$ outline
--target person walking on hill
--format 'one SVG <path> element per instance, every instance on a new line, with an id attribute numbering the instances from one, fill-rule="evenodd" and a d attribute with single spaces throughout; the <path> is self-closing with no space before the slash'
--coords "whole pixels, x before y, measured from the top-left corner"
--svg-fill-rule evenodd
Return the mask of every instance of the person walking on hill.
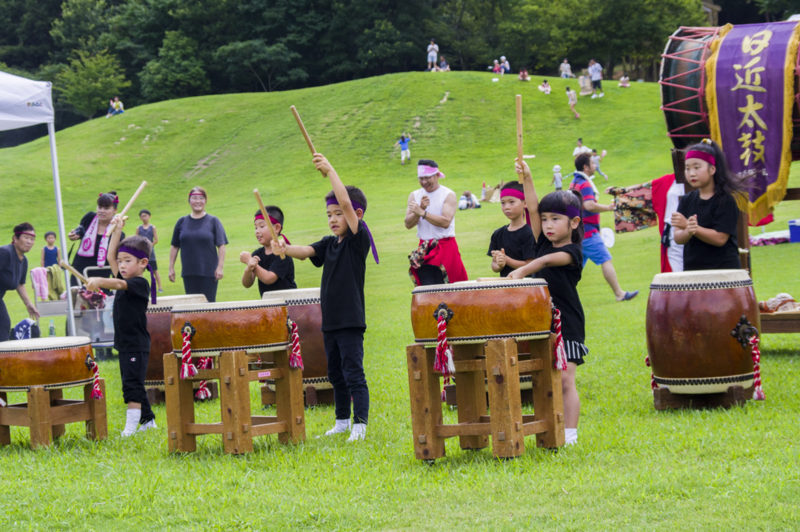
<path id="1" fill-rule="evenodd" d="M 593 59 L 591 58 L 588 69 L 592 84 L 592 99 L 605 96 L 602 90 L 602 85 L 603 71 L 602 66 Z"/>
<path id="2" fill-rule="evenodd" d="M 570 87 L 566 87 L 566 92 L 568 99 L 569 106 L 574 115 L 576 119 L 580 118 L 580 114 L 576 111 L 575 107 L 577 103 L 577 95 L 574 90 L 571 90 Z"/>
<path id="3" fill-rule="evenodd" d="M 436 42 L 432 38 L 427 48 L 427 55 L 428 65 L 427 70 L 431 71 L 435 68 L 439 49 L 438 45 L 434 43 Z"/>
<path id="4" fill-rule="evenodd" d="M 406 159 L 410 159 L 410 154 L 409 143 L 412 139 L 407 133 L 403 133 L 398 141 L 393 145 L 395 146 L 399 145 L 401 149 L 401 165 L 404 165 Z"/>

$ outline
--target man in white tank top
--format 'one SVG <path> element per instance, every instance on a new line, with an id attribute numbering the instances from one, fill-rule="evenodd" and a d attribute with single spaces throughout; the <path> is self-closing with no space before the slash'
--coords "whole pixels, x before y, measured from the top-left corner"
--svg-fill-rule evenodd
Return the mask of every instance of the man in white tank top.
<path id="1" fill-rule="evenodd" d="M 409 272 L 413 282 L 418 286 L 464 281 L 468 279 L 455 238 L 455 215 L 457 202 L 455 192 L 439 184 L 439 179 L 446 177 L 439 170 L 438 166 L 433 160 L 419 160 L 418 165 L 418 178 L 422 187 L 409 195 L 407 213 L 405 217 L 405 227 L 410 229 L 416 226 L 420 245 L 409 257 L 411 264 Z"/>

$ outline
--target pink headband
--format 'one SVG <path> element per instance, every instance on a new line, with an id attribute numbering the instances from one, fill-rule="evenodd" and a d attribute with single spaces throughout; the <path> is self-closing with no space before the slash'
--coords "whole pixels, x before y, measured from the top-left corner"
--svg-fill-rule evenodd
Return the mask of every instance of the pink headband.
<path id="1" fill-rule="evenodd" d="M 506 188 L 501 190 L 501 199 L 504 197 L 513 197 L 525 202 L 525 197 L 523 192 L 513 188 Z M 530 226 L 531 224 L 529 211 L 525 208 L 525 213 L 526 223 Z"/>
<path id="2" fill-rule="evenodd" d="M 441 172 L 440 172 L 438 167 L 434 167 L 425 165 L 418 165 L 418 177 L 425 177 L 437 175 L 441 178 L 443 178 L 446 176 Z"/>
<path id="3" fill-rule="evenodd" d="M 274 218 L 273 217 L 268 215 L 269 217 L 270 222 L 274 225 L 275 224 L 279 224 L 282 226 L 279 221 Z M 264 220 L 263 216 L 260 212 L 255 215 L 254 221 L 257 220 Z M 286 243 L 286 244 L 291 245 L 291 243 L 285 235 L 282 234 L 278 236 L 282 236 Z"/>
<path id="4" fill-rule="evenodd" d="M 707 162 L 712 166 L 716 166 L 716 160 L 714 156 L 705 152 L 696 150 L 692 150 L 687 152 L 685 156 L 685 160 L 692 159 L 692 158 L 697 159 L 703 160 Z"/>
<path id="5" fill-rule="evenodd" d="M 115 195 L 113 200 L 112 202 L 113 204 L 117 204 L 119 203 L 119 199 L 118 196 Z M 100 193 L 97 197 L 101 197 L 106 194 L 104 193 Z M 110 196 L 110 193 L 109 194 Z"/>

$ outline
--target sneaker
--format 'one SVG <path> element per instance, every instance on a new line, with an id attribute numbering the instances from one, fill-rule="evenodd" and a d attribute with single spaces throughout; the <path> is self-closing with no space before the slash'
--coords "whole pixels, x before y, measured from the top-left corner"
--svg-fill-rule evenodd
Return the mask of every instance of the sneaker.
<path id="1" fill-rule="evenodd" d="M 158 289 L 158 293 L 164 293 L 163 289 Z"/>
<path id="2" fill-rule="evenodd" d="M 592 94 L 591 99 L 596 99 L 598 97 L 597 94 Z"/>
<path id="3" fill-rule="evenodd" d="M 632 300 L 634 298 L 638 295 L 639 291 L 635 290 L 636 291 L 626 291 L 622 299 L 618 299 L 619 302 Z"/>
<path id="4" fill-rule="evenodd" d="M 575 115 L 575 117 L 576 119 L 580 118 L 580 114 L 579 113 Z"/>
<path id="5" fill-rule="evenodd" d="M 352 426 L 350 438 L 346 441 L 352 442 L 366 439 L 365 438 L 367 425 L 362 423 L 357 423 Z"/>
<path id="6" fill-rule="evenodd" d="M 599 96 L 601 99 L 604 95 L 605 94 L 601 92 L 599 95 Z"/>
<path id="7" fill-rule="evenodd" d="M 155 429 L 158 428 L 156 424 L 155 419 L 153 419 L 139 426 L 138 431 L 143 432 L 151 429 Z"/>
<path id="8" fill-rule="evenodd" d="M 332 436 L 337 434 L 341 434 L 347 432 L 351 427 L 351 420 L 341 420 L 337 419 L 333 428 L 324 433 L 324 436 Z"/>

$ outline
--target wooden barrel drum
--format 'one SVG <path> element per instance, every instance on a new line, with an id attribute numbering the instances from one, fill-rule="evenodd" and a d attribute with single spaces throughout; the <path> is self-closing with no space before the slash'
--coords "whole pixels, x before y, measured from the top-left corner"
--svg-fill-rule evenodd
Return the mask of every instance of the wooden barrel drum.
<path id="1" fill-rule="evenodd" d="M 159 297 L 155 305 L 149 304 L 147 311 L 147 329 L 150 334 L 151 345 L 146 376 L 146 386 L 164 386 L 163 354 L 173 352 L 170 334 L 171 318 L 171 310 L 175 305 L 196 304 L 201 304 L 207 301 L 203 294 L 183 295 Z"/>
<path id="2" fill-rule="evenodd" d="M 46 337 L 41 338 L 9 341 L 0 343 L 0 391 L 5 392 L 26 391 L 32 386 L 43 386 L 47 389 L 56 389 L 92 383 L 93 375 L 87 363 L 94 358 L 89 337 Z"/>
<path id="3" fill-rule="evenodd" d="M 285 302 L 281 300 L 264 301 L 226 302 L 174 306 L 171 311 L 171 340 L 173 353 L 181 355 L 183 342 L 182 331 L 185 326 L 190 326 L 194 332 L 191 342 L 193 356 L 217 356 L 223 351 L 232 351 L 243 350 L 253 354 L 285 349 L 289 343 L 289 337 L 287 325 L 287 308 Z"/>
<path id="4" fill-rule="evenodd" d="M 731 386 L 738 385 L 746 389 L 753 386 L 754 371 L 750 347 L 747 343 L 746 330 L 760 329 L 758 308 L 751 279 L 745 270 L 709 270 L 660 274 L 656 275 L 650 288 L 646 318 L 647 346 L 655 382 L 661 387 L 667 387 L 672 394 L 700 394 L 723 393 Z"/>

